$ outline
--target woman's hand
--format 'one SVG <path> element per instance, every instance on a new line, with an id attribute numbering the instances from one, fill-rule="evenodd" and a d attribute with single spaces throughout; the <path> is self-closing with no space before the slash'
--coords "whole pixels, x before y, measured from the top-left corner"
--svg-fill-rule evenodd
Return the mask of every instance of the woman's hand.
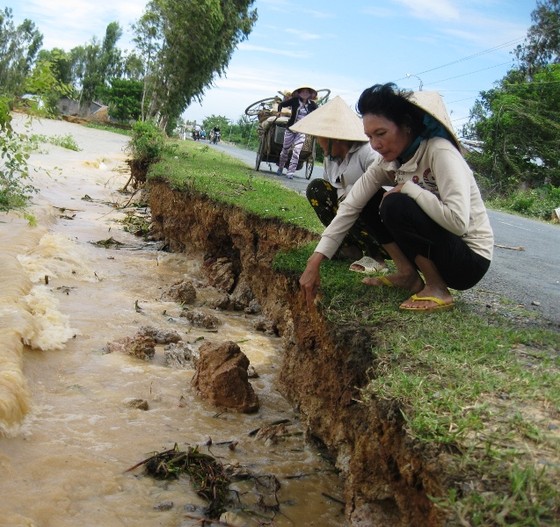
<path id="1" fill-rule="evenodd" d="M 314 252 L 309 259 L 306 267 L 299 281 L 301 291 L 304 293 L 305 298 L 308 308 L 312 307 L 320 285 L 320 265 L 322 260 L 326 258 L 323 254 Z"/>
<path id="2" fill-rule="evenodd" d="M 383 194 L 382 200 L 381 201 L 388 195 L 392 193 L 400 193 L 404 185 L 404 183 L 401 183 L 392 188 Z"/>

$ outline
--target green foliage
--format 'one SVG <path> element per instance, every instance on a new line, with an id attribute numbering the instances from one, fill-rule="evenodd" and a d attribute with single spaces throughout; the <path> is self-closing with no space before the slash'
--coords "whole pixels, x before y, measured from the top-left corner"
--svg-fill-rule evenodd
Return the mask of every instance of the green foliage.
<path id="1" fill-rule="evenodd" d="M 496 209 L 500 209 L 516 213 L 522 215 L 547 221 L 551 219 L 553 215 L 553 211 L 560 206 L 560 188 L 547 185 L 536 189 L 524 190 L 520 190 L 504 196 L 497 196 L 487 200 L 487 205 Z"/>
<path id="2" fill-rule="evenodd" d="M 225 130 L 229 127 L 229 122 L 227 118 L 223 116 L 217 116 L 213 114 L 209 117 L 205 118 L 202 124 L 202 128 L 209 133 L 216 125 L 221 129 L 223 134 Z"/>
<path id="3" fill-rule="evenodd" d="M 145 13 L 134 27 L 136 34 L 135 43 L 146 62 L 144 92 L 147 103 L 145 118 L 157 118 L 159 127 L 166 130 L 169 121 L 178 118 L 186 107 L 194 100 L 200 100 L 206 88 L 210 86 L 216 75 L 223 74 L 238 43 L 247 38 L 257 17 L 256 10 L 250 10 L 254 0 L 242 0 L 234 2 L 224 2 L 217 0 L 200 0 L 196 2 L 186 2 L 182 0 L 151 0 Z"/>
<path id="4" fill-rule="evenodd" d="M 106 89 L 109 85 L 109 80 L 115 78 L 121 78 L 124 67 L 122 52 L 115 46 L 122 35 L 122 30 L 117 22 L 111 22 L 107 26 L 103 41 L 99 43 L 95 38 L 88 44 L 84 46 L 79 46 L 71 50 L 70 55 L 73 80 L 75 84 L 81 86 L 81 93 L 80 98 L 82 107 L 87 107 L 90 103 L 98 98 L 102 99 Z"/>
<path id="5" fill-rule="evenodd" d="M 464 131 L 464 136 L 477 139 L 483 142 L 482 151 L 468 154 L 468 160 L 492 194 L 505 195 L 522 187 L 535 188 L 547 184 L 560 187 L 560 118 L 560 63 L 545 67 L 529 79 L 518 70 L 512 70 L 497 88 L 482 93 L 471 114 L 471 121 Z"/>
<path id="6" fill-rule="evenodd" d="M 11 9 L 6 7 L 0 14 L 0 93 L 6 95 L 23 95 L 25 77 L 29 74 L 33 63 L 42 44 L 43 38 L 33 23 L 28 18 L 16 27 L 13 21 L 13 13 Z"/>
<path id="7" fill-rule="evenodd" d="M 137 121 L 132 128 L 132 136 L 127 148 L 131 154 L 133 160 L 148 165 L 160 160 L 163 153 L 166 147 L 166 139 L 164 134 L 153 122 L 147 121 Z"/>
<path id="8" fill-rule="evenodd" d="M 73 89 L 71 85 L 60 82 L 55 75 L 55 65 L 47 60 L 39 60 L 35 66 L 30 76 L 26 78 L 24 87 L 26 92 L 37 95 L 44 104 L 44 112 L 39 113 L 51 118 L 58 114 L 57 105 L 58 100 L 64 96 L 71 97 L 73 93 Z"/>
<path id="9" fill-rule="evenodd" d="M 26 138 L 16 133 L 12 128 L 8 100 L 0 97 L 0 210 L 8 210 L 25 206 L 31 194 L 36 190 L 32 185 L 28 168 L 29 148 Z"/>
<path id="10" fill-rule="evenodd" d="M 76 142 L 73 137 L 69 134 L 65 136 L 47 136 L 38 134 L 34 134 L 29 138 L 29 142 L 31 145 L 35 145 L 40 142 L 53 144 L 67 149 L 77 151 L 81 151 L 81 149 Z"/>
<path id="11" fill-rule="evenodd" d="M 109 116 L 119 121 L 127 122 L 133 120 L 137 120 L 141 117 L 142 83 L 136 80 L 116 79 L 112 79 L 110 88 L 106 90 L 104 100 L 109 104 Z"/>
<path id="12" fill-rule="evenodd" d="M 464 137 L 482 141 L 482 150 L 469 154 L 468 160 L 478 174 L 479 180 L 490 196 L 504 196 L 524 187 L 531 189 L 547 184 L 560 186 L 560 82 L 560 34 L 558 30 L 560 22 L 560 0 L 538 0 L 536 8 L 531 14 L 533 25 L 529 28 L 524 44 L 516 47 L 515 54 L 519 62 L 494 89 L 481 93 L 472 110 L 470 122 L 463 130 Z"/>

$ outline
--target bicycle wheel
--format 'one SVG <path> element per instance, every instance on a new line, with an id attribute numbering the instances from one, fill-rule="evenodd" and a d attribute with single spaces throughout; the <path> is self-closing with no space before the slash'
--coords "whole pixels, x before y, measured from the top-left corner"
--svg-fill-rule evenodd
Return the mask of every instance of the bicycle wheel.
<path id="1" fill-rule="evenodd" d="M 313 171 L 314 165 L 314 161 L 313 157 L 311 157 L 307 159 L 306 163 L 305 172 L 305 176 L 308 181 L 311 177 Z"/>
<path id="2" fill-rule="evenodd" d="M 259 146 L 256 156 L 255 167 L 255 171 L 259 171 L 262 160 L 264 148 L 264 137 L 262 137 Z"/>
<path id="3" fill-rule="evenodd" d="M 262 99 L 252 104 L 245 109 L 245 115 L 252 117 L 257 117 L 261 112 L 266 111 L 271 111 L 278 102 L 278 97 L 271 97 Z"/>

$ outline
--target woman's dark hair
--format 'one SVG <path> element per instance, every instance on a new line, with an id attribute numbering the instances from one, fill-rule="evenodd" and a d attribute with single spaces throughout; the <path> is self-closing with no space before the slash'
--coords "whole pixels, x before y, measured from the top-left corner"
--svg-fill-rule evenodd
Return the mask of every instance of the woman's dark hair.
<path id="1" fill-rule="evenodd" d="M 377 84 L 363 91 L 358 101 L 357 106 L 358 113 L 362 116 L 369 114 L 380 115 L 393 122 L 400 128 L 405 127 L 410 127 L 412 132 L 415 136 L 420 134 L 424 127 L 423 121 L 424 111 L 419 108 L 410 102 L 408 98 L 412 95 L 412 91 L 401 90 L 393 83 L 388 83 L 384 84 Z"/>

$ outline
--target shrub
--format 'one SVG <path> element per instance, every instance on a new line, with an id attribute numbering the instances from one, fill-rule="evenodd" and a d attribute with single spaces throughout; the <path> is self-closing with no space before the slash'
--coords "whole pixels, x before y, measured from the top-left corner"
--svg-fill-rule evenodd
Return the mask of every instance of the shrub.
<path id="1" fill-rule="evenodd" d="M 13 130 L 11 123 L 9 100 L 5 98 L 0 98 L 0 210 L 8 210 L 25 206 L 31 194 L 36 191 L 30 182 L 30 177 L 28 168 L 29 150 L 28 140 Z"/>
<path id="2" fill-rule="evenodd" d="M 165 148 L 166 140 L 165 134 L 153 123 L 148 121 L 137 121 L 132 128 L 132 136 L 128 146 L 129 151 L 133 161 L 144 165 L 148 165 L 161 159 L 162 154 Z"/>

